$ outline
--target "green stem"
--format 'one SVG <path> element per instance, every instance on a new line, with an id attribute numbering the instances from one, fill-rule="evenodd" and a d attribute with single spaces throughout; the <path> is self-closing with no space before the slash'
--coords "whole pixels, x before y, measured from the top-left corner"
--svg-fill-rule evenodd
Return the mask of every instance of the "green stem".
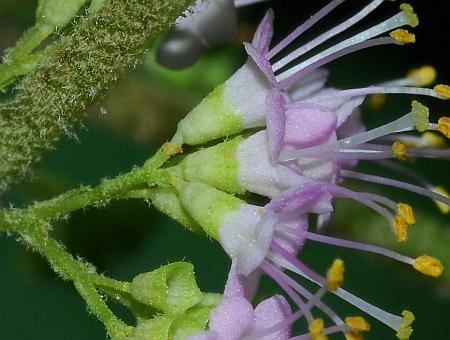
<path id="1" fill-rule="evenodd" d="M 7 61 L 19 60 L 24 58 L 31 54 L 35 48 L 39 46 L 49 35 L 52 32 L 41 28 L 40 25 L 36 25 L 27 31 L 26 31 L 21 38 L 17 43 L 15 47 L 9 50 L 6 56 Z"/>
<path id="2" fill-rule="evenodd" d="M 40 220 L 46 221 L 50 221 L 64 216 L 71 212 L 94 205 L 104 205 L 113 199 L 122 198 L 146 198 L 146 188 L 156 185 L 170 185 L 172 177 L 167 170 L 156 168 L 161 166 L 170 158 L 171 154 L 165 152 L 162 147 L 154 156 L 147 161 L 143 167 L 135 169 L 127 173 L 108 180 L 104 180 L 97 186 L 93 188 L 89 187 L 82 187 L 68 191 L 52 199 L 37 203 L 23 210 L 0 210 L 0 231 L 14 231 L 14 227 L 19 223 L 8 223 L 8 220 L 17 221 L 27 216 Z"/>
<path id="3" fill-rule="evenodd" d="M 143 167 L 149 170 L 161 168 L 160 167 L 169 160 L 169 158 L 175 154 L 177 153 L 170 149 L 174 147 L 177 145 L 170 143 L 165 143 L 164 145 L 160 147 L 153 157 L 149 159 L 144 163 Z"/>
<path id="4" fill-rule="evenodd" d="M 20 76 L 26 75 L 31 71 L 36 68 L 40 61 L 44 59 L 45 55 L 44 51 L 39 51 L 32 53 L 34 49 L 38 47 L 49 35 L 51 32 L 41 29 L 39 25 L 36 25 L 24 33 L 21 39 L 19 40 L 14 48 L 10 49 L 4 59 L 5 60 L 0 66 L 0 91 L 13 82 Z"/>
<path id="5" fill-rule="evenodd" d="M 87 266 L 74 258 L 65 250 L 63 246 L 51 238 L 44 232 L 40 231 L 39 226 L 35 224 L 32 226 L 21 224 L 16 228 L 24 230 L 19 232 L 23 239 L 35 250 L 48 259 L 52 267 L 56 273 L 60 274 L 62 278 L 73 281 L 76 289 L 86 302 L 89 308 L 104 324 L 108 333 L 111 338 L 122 338 L 130 334 L 133 328 L 127 325 L 116 317 L 110 310 L 90 279 L 91 275 L 88 270 Z"/>
<path id="6" fill-rule="evenodd" d="M 114 302 L 120 303 L 128 308 L 133 311 L 134 316 L 138 319 L 147 319 L 154 315 L 157 311 L 151 307 L 143 304 L 135 300 L 132 296 L 130 290 L 130 283 L 116 280 L 96 273 L 89 273 L 90 278 L 90 282 L 94 284 L 101 291 L 112 298 Z"/>
<path id="7" fill-rule="evenodd" d="M 97 290 L 99 288 L 119 301 L 133 309 L 139 318 L 146 318 L 154 312 L 149 308 L 133 301 L 130 294 L 129 283 L 119 281 L 96 274 L 85 264 L 75 259 L 65 250 L 63 246 L 49 236 L 47 221 L 63 216 L 70 212 L 96 204 L 104 204 L 111 199 L 129 196 L 130 192 L 142 190 L 154 184 L 162 184 L 171 180 L 166 170 L 158 169 L 171 155 L 162 147 L 158 153 L 147 162 L 145 166 L 138 168 L 112 179 L 103 181 L 97 186 L 93 188 L 81 188 L 69 191 L 53 199 L 35 204 L 27 209 L 17 210 L 6 210 L 0 211 L 0 231 L 13 231 L 19 234 L 25 242 L 42 255 L 47 258 L 55 272 L 64 279 L 73 281 L 76 289 L 86 302 L 90 309 L 104 324 L 110 337 L 120 339 L 130 335 L 134 328 L 125 324 L 114 315 L 108 307 Z"/>
<path id="8" fill-rule="evenodd" d="M 151 172 L 143 168 L 139 168 L 113 179 L 103 181 L 97 186 L 93 188 L 87 187 L 83 187 L 69 191 L 53 199 L 35 204 L 27 209 L 27 213 L 31 214 L 41 219 L 50 220 L 61 217 L 73 211 L 94 205 L 105 205 L 109 200 L 125 196 L 131 190 L 144 188 L 155 183 L 159 173 L 156 170 Z"/>
<path id="9" fill-rule="evenodd" d="M 125 282 L 116 280 L 96 273 L 91 273 L 89 274 L 90 280 L 90 282 L 99 287 L 108 288 L 109 288 L 117 292 L 126 293 L 130 293 L 130 286 L 129 282 Z"/>
<path id="10" fill-rule="evenodd" d="M 0 91 L 4 89 L 7 86 L 13 83 L 19 76 L 23 76 L 27 74 L 33 70 L 44 60 L 48 53 L 48 49 L 42 51 L 38 51 L 32 54 L 26 56 L 20 59 L 16 59 L 10 62 L 6 63 L 0 64 Z"/>

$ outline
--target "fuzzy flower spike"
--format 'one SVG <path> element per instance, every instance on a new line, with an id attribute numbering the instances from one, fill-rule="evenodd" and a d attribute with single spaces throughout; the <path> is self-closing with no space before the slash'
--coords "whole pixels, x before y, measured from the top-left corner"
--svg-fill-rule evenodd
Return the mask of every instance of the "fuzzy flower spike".
<path id="1" fill-rule="evenodd" d="M 321 89 L 299 101 L 294 101 L 285 90 L 272 71 L 279 66 L 269 64 L 269 59 L 337 5 L 340 1 L 333 1 L 271 50 L 269 46 L 272 36 L 273 13 L 269 10 L 256 32 L 252 44 L 246 46 L 252 58 L 221 87 L 208 97 L 181 122 L 174 140 L 181 142 L 189 135 L 191 128 L 196 131 L 195 138 L 206 139 L 217 133 L 216 138 L 228 128 L 237 133 L 243 128 L 258 126 L 252 122 L 263 120 L 267 125 L 267 138 L 264 132 L 260 132 L 242 142 L 236 141 L 237 149 L 225 148 L 227 159 L 238 158 L 234 167 L 221 164 L 220 176 L 202 176 L 203 172 L 196 169 L 184 172 L 186 179 L 204 182 L 231 193 L 249 191 L 270 197 L 275 197 L 287 189 L 316 180 L 325 181 L 326 191 L 334 198 L 351 198 L 371 208 L 387 220 L 399 241 L 407 241 L 407 228 L 416 222 L 410 205 L 403 203 L 397 203 L 383 196 L 361 192 L 354 192 L 337 184 L 342 176 L 402 188 L 431 198 L 441 205 L 450 206 L 450 200 L 444 190 L 435 190 L 391 179 L 356 172 L 350 169 L 360 160 L 377 160 L 395 157 L 403 161 L 407 156 L 449 158 L 450 149 L 438 148 L 407 147 L 402 141 L 407 131 L 414 130 L 421 132 L 435 129 L 448 138 L 448 118 L 442 118 L 436 123 L 429 123 L 429 109 L 417 101 L 413 101 L 411 111 L 402 117 L 383 126 L 367 131 L 359 121 L 355 111 L 367 94 L 394 92 L 412 93 L 447 98 L 445 85 L 436 86 L 434 90 L 411 87 L 399 87 L 399 84 L 424 85 L 434 78 L 429 69 L 413 72 L 407 81 L 392 81 L 381 86 L 350 90 Z M 401 4 L 401 11 L 392 18 L 332 48 L 332 51 L 348 48 L 348 44 L 375 36 L 402 25 L 417 26 L 418 20 L 410 5 Z M 286 64 L 360 20 L 378 6 L 383 1 L 374 1 L 351 18 L 283 58 Z M 399 140 L 390 145 L 377 142 L 391 136 L 398 136 Z M 209 164 L 210 173 L 218 173 L 215 164 Z M 296 76 L 302 69 L 297 65 L 291 76 Z M 323 77 L 323 72 L 318 72 L 311 80 Z M 229 173 L 231 180 L 222 180 L 225 172 Z M 326 220 L 331 211 L 322 215 L 322 219 Z M 206 164 L 208 160 L 199 160 L 197 164 Z M 265 119 L 261 119 L 261 112 L 265 114 Z M 238 181 L 234 180 L 234 176 L 240 177 Z M 205 134 L 199 133 L 203 128 Z"/>
<path id="2" fill-rule="evenodd" d="M 439 277 L 444 269 L 440 261 L 432 256 L 424 255 L 413 258 L 378 246 L 327 236 L 310 231 L 308 221 L 311 214 L 319 215 L 319 220 L 328 220 L 333 212 L 333 200 L 339 198 L 352 199 L 371 208 L 388 222 L 399 241 L 407 241 L 407 228 L 416 223 L 412 207 L 405 203 L 393 201 L 379 194 L 353 191 L 342 186 L 342 179 L 350 178 L 401 188 L 430 198 L 448 207 L 450 202 L 445 190 L 437 190 L 406 168 L 386 159 L 402 160 L 408 157 L 449 158 L 449 149 L 442 147 L 441 139 L 450 135 L 448 117 L 441 118 L 435 123 L 430 123 L 428 108 L 417 101 L 412 101 L 411 110 L 401 118 L 371 130 L 366 130 L 359 117 L 359 107 L 368 94 L 401 93 L 450 99 L 448 85 L 439 85 L 432 89 L 418 88 L 434 81 L 434 69 L 423 68 L 410 73 L 407 77 L 360 89 L 342 90 L 323 87 L 328 73 L 319 67 L 345 54 L 374 45 L 410 43 L 415 37 L 399 27 L 418 25 L 418 19 L 410 5 L 402 4 L 399 12 L 391 18 L 304 60 L 297 61 L 308 52 L 360 21 L 384 1 L 374 0 L 352 17 L 278 60 L 271 61 L 301 34 L 344 1 L 334 0 L 271 49 L 273 12 L 269 10 L 258 28 L 251 44 L 245 44 L 250 59 L 224 84 L 217 88 L 179 124 L 172 142 L 176 144 L 200 144 L 257 127 L 266 128 L 250 135 L 236 137 L 189 154 L 168 172 L 178 178 L 174 182 L 180 202 L 186 212 L 209 236 L 218 241 L 232 260 L 232 272 L 246 282 L 257 279 L 262 272 L 278 283 L 294 303 L 296 310 L 283 316 L 278 322 L 261 329 L 249 323 L 236 339 L 274 339 L 278 333 L 290 328 L 296 320 L 305 316 L 310 332 L 292 339 L 325 340 L 330 333 L 343 332 L 348 340 L 361 339 L 361 332 L 370 330 L 368 324 L 360 317 L 341 318 L 321 300 L 326 292 L 333 293 L 396 331 L 399 339 L 408 339 L 412 331 L 413 313 L 405 311 L 399 316 L 388 313 L 343 289 L 344 262 L 335 260 L 325 278 L 315 272 L 296 257 L 306 241 L 312 241 L 379 254 L 401 262 L 428 276 Z M 418 185 L 358 172 L 352 168 L 360 160 L 370 160 L 390 167 L 416 180 Z M 251 192 L 270 198 L 265 206 L 252 205 L 233 195 Z M 316 283 L 319 287 L 316 292 L 310 292 L 294 280 L 295 275 Z M 314 317 L 315 308 L 321 309 L 334 325 Z M 410 130 L 423 133 L 422 137 L 407 134 Z M 253 294 L 241 294 L 240 298 L 250 299 Z M 228 320 L 218 309 L 219 320 Z M 437 137 L 436 130 L 445 137 Z M 388 32 L 389 36 L 376 38 Z M 224 302 L 229 298 L 226 292 Z"/>
<path id="3" fill-rule="evenodd" d="M 291 325 L 301 317 L 305 317 L 312 329 L 316 329 L 313 308 L 321 309 L 335 324 L 323 330 L 323 335 L 339 332 L 343 332 L 348 336 L 352 336 L 354 332 L 336 313 L 321 300 L 325 293 L 330 291 L 390 327 L 398 333 L 400 339 L 408 339 L 401 336 L 410 325 L 405 318 L 388 313 L 342 289 L 344 266 L 342 260 L 335 261 L 325 278 L 312 271 L 307 265 L 296 258 L 306 240 L 377 253 L 404 263 L 426 275 L 437 277 L 443 273 L 443 267 L 438 259 L 426 255 L 420 256 L 415 259 L 377 246 L 325 236 L 308 231 L 308 217 L 310 213 L 323 214 L 331 211 L 331 196 L 328 192 L 329 183 L 323 182 L 309 183 L 288 191 L 284 194 L 272 199 L 264 208 L 248 204 L 233 196 L 199 182 L 179 183 L 180 199 L 186 210 L 209 236 L 219 241 L 232 260 L 234 270 L 244 281 L 251 282 L 259 277 L 261 270 L 280 285 L 299 310 L 272 326 L 256 330 L 246 328 L 246 336 L 238 339 L 260 339 L 280 331 Z M 321 286 L 316 293 L 311 293 L 288 275 L 286 271 L 303 277 Z M 251 297 L 253 293 L 248 293 L 246 297 Z M 410 312 L 403 312 L 409 316 Z"/>

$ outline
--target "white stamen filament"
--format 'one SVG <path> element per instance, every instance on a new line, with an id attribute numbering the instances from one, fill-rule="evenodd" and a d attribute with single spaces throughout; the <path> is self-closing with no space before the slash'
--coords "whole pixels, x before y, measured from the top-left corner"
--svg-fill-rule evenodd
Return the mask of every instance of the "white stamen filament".
<path id="1" fill-rule="evenodd" d="M 407 131 L 414 129 L 415 123 L 411 112 L 396 120 L 374 129 L 354 135 L 350 137 L 334 142 L 315 146 L 308 148 L 298 150 L 292 149 L 282 151 L 279 158 L 281 162 L 295 159 L 302 157 L 309 157 L 325 153 L 323 152 L 338 151 L 342 151 L 343 148 L 349 149 L 354 146 L 365 143 L 389 134 Z"/>
<path id="2" fill-rule="evenodd" d="M 303 312 L 301 309 L 296 312 L 286 319 L 270 327 L 254 332 L 247 336 L 241 340 L 257 340 L 261 338 L 271 334 L 285 326 L 292 324 L 303 316 Z M 310 301 L 315 297 L 315 296 L 306 289 L 299 284 L 289 276 L 280 270 L 275 267 L 270 262 L 266 262 L 266 265 L 275 271 L 279 271 L 279 275 L 299 294 Z M 315 305 L 315 306 L 324 312 L 336 325 L 341 326 L 345 326 L 344 322 L 332 309 L 322 302 L 319 299 Z M 308 307 L 312 308 L 313 306 Z"/>
<path id="3" fill-rule="evenodd" d="M 317 234 L 309 232 L 305 232 L 303 235 L 308 239 L 314 241 L 334 245 L 339 247 L 343 247 L 348 248 L 376 253 L 399 261 L 409 265 L 413 265 L 415 261 L 413 258 L 400 254 L 389 249 L 384 248 L 373 245 L 341 239 L 337 239 L 339 243 L 337 245 L 336 238 Z"/>
<path id="4" fill-rule="evenodd" d="M 314 48 L 318 46 L 329 39 L 342 32 L 348 28 L 352 26 L 361 20 L 380 5 L 384 0 L 377 0 L 372 2 L 355 15 L 344 22 L 316 38 L 292 52 L 280 60 L 273 64 L 273 68 L 274 72 L 280 69 L 286 65 L 290 62 L 295 59 Z"/>
<path id="5" fill-rule="evenodd" d="M 388 160 L 381 160 L 374 162 L 377 164 L 392 171 L 398 172 L 398 173 L 409 177 L 425 188 L 427 188 L 430 190 L 435 187 L 435 186 L 430 183 L 426 178 L 420 175 L 413 170 L 399 163 Z"/>
<path id="6" fill-rule="evenodd" d="M 267 261 L 263 261 L 260 265 L 260 268 L 267 274 L 272 277 L 273 280 L 278 283 L 289 296 L 295 303 L 299 308 L 299 309 L 309 322 L 313 321 L 313 317 L 311 313 L 310 308 L 307 308 L 305 303 L 300 296 L 290 285 L 277 275 L 277 268 Z"/>
<path id="7" fill-rule="evenodd" d="M 315 155 L 313 158 L 335 160 L 380 160 L 397 157 L 394 153 L 391 146 L 385 145 L 379 145 L 379 149 L 366 148 L 367 144 L 364 144 L 364 147 L 353 149 L 342 149 L 335 151 Z M 450 159 L 450 148 L 441 149 L 429 148 L 416 148 L 412 147 L 407 149 L 406 153 L 407 157 L 426 158 Z"/>
<path id="8" fill-rule="evenodd" d="M 448 148 L 441 149 L 427 148 L 421 148 L 417 149 L 415 148 L 411 148 L 407 150 L 407 155 L 414 157 L 429 158 L 437 158 L 442 160 L 446 160 L 450 159 L 450 149 Z"/>
<path id="9" fill-rule="evenodd" d="M 399 329 L 400 325 L 404 318 L 391 314 L 367 302 L 345 290 L 341 288 L 339 288 L 333 293 L 359 309 L 370 315 L 391 328 L 396 331 Z M 314 283 L 318 284 L 320 286 L 324 286 L 319 281 L 307 275 L 299 269 L 294 265 L 284 258 L 272 256 L 269 252 L 268 256 L 270 256 L 272 261 L 278 265 L 287 269 L 309 280 Z M 318 279 L 320 276 L 316 274 Z M 322 277 L 322 281 L 324 280 Z"/>
<path id="10" fill-rule="evenodd" d="M 308 302 L 306 305 L 306 308 L 312 309 L 322 298 L 326 293 L 328 290 L 326 286 L 322 286 L 313 296 Z"/>
<path id="11" fill-rule="evenodd" d="M 315 296 L 307 290 L 289 276 L 283 272 L 279 275 L 283 275 L 284 278 L 296 291 L 307 299 L 310 300 Z M 344 321 L 332 310 L 324 303 L 318 300 L 315 306 L 323 311 L 336 325 L 340 325 L 344 324 Z"/>
<path id="12" fill-rule="evenodd" d="M 355 45 L 362 42 L 407 24 L 409 20 L 403 11 L 398 13 L 385 21 L 366 30 L 333 46 L 303 62 L 297 64 L 293 67 L 277 75 L 277 81 L 283 81 L 306 67 L 339 51 L 350 46 Z"/>
<path id="13" fill-rule="evenodd" d="M 422 137 L 406 134 L 392 134 L 390 135 L 381 137 L 378 141 L 383 142 L 392 143 L 396 141 L 400 141 L 404 143 L 408 146 L 423 147 L 429 146 L 429 141 L 428 141 Z"/>
<path id="14" fill-rule="evenodd" d="M 361 195 L 376 202 L 384 205 L 387 207 L 388 207 L 395 212 L 397 211 L 397 204 L 393 201 L 383 196 L 371 193 L 358 193 Z"/>
<path id="15" fill-rule="evenodd" d="M 396 40 L 391 37 L 381 37 L 379 38 L 371 39 L 349 46 L 321 59 L 320 59 L 282 81 L 278 81 L 281 88 L 287 88 L 306 75 L 314 71 L 318 68 L 344 56 L 367 48 L 389 44 L 399 44 Z M 276 77 L 277 81 L 280 79 Z"/>
<path id="16" fill-rule="evenodd" d="M 291 43 L 299 36 L 306 31 L 330 12 L 339 5 L 346 0 L 333 0 L 321 9 L 302 24 L 293 31 L 280 42 L 269 51 L 266 56 L 269 60 L 276 55 L 287 46 Z"/>
<path id="17" fill-rule="evenodd" d="M 406 78 L 397 79 L 384 82 L 381 83 L 380 86 L 387 87 L 392 87 L 390 86 L 396 87 L 394 86 L 399 86 L 403 87 L 404 86 L 410 86 L 414 84 L 415 82 L 415 80 L 411 78 L 406 77 Z"/>
<path id="18" fill-rule="evenodd" d="M 381 177 L 357 172 L 348 170 L 341 170 L 341 176 L 360 180 L 379 184 L 395 187 L 409 191 L 414 192 L 418 194 L 441 202 L 445 204 L 450 206 L 450 199 L 447 198 L 430 190 L 412 184 L 399 181 L 388 178 Z"/>
<path id="19" fill-rule="evenodd" d="M 391 86 L 373 86 L 369 87 L 357 89 L 341 90 L 331 94 L 320 96 L 313 97 L 309 100 L 316 102 L 326 101 L 342 97 L 348 97 L 348 98 L 365 95 L 374 94 L 400 94 L 417 95 L 428 96 L 437 98 L 441 98 L 433 89 L 413 87 Z"/>
<path id="20" fill-rule="evenodd" d="M 333 188 L 328 189 L 334 197 L 349 198 L 354 200 L 360 203 L 365 205 L 373 210 L 386 219 L 390 226 L 391 224 L 392 226 L 393 214 L 389 212 L 384 208 L 378 204 L 374 201 L 364 196 L 364 192 L 361 196 L 361 193 L 352 191 L 344 188 L 339 186 L 339 190 L 333 191 Z"/>
<path id="21" fill-rule="evenodd" d="M 337 160 L 381 160 L 389 158 L 394 158 L 395 156 L 391 150 L 376 150 L 357 148 L 359 149 L 343 149 L 335 151 L 314 155 L 314 158 L 320 159 Z"/>

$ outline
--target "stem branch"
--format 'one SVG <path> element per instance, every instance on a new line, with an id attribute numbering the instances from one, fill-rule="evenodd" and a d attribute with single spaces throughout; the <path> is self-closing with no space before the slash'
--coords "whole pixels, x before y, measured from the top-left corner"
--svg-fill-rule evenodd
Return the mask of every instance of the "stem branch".
<path id="1" fill-rule="evenodd" d="M 132 332 L 132 327 L 127 325 L 116 317 L 108 307 L 90 279 L 92 275 L 87 265 L 74 258 L 65 250 L 63 246 L 43 232 L 38 224 L 30 226 L 21 225 L 17 227 L 27 232 L 18 232 L 22 237 L 31 247 L 42 255 L 47 258 L 55 272 L 59 274 L 64 279 L 73 281 L 76 289 L 86 302 L 91 312 L 103 322 L 110 337 L 113 338 L 122 338 L 128 335 Z"/>

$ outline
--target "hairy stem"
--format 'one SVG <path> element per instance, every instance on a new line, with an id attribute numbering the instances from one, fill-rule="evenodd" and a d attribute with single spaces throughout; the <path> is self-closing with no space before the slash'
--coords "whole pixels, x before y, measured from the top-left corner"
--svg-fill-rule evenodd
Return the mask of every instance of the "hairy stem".
<path id="1" fill-rule="evenodd" d="M 110 0 L 94 15 L 86 16 L 76 24 L 70 36 L 64 38 L 53 47 L 52 54 L 40 66 L 21 81 L 16 88 L 14 98 L 0 105 L 0 195 L 12 184 L 21 180 L 30 174 L 32 166 L 39 162 L 43 154 L 52 149 L 62 134 L 70 134 L 74 124 L 82 119 L 87 107 L 103 95 L 110 86 L 129 69 L 135 67 L 141 60 L 145 51 L 159 35 L 170 27 L 176 17 L 193 1 L 189 0 Z"/>
<path id="2" fill-rule="evenodd" d="M 141 167 L 109 180 L 104 180 L 97 186 L 93 188 L 88 187 L 71 190 L 53 199 L 35 204 L 25 209 L 6 209 L 0 210 L 0 231 L 13 232 L 19 235 L 24 242 L 47 259 L 54 271 L 60 275 L 63 279 L 73 281 L 75 287 L 86 302 L 90 310 L 99 320 L 103 322 L 110 337 L 114 339 L 121 339 L 131 334 L 135 328 L 124 323 L 113 314 L 106 304 L 98 289 L 113 297 L 115 301 L 120 302 L 133 310 L 137 318 L 147 318 L 153 314 L 153 310 L 133 300 L 128 282 L 122 282 L 97 274 L 94 269 L 85 263 L 72 257 L 62 245 L 49 236 L 49 221 L 65 215 L 73 211 L 93 205 L 104 204 L 112 199 L 129 197 L 130 192 L 142 190 L 156 184 L 169 184 L 171 180 L 164 169 L 159 169 L 173 154 L 169 148 L 163 146 L 158 152 Z"/>
<path id="3" fill-rule="evenodd" d="M 37 203 L 27 209 L 29 214 L 41 219 L 48 220 L 52 220 L 63 216 L 71 212 L 93 205 L 105 205 L 108 201 L 122 197 L 126 195 L 128 191 L 141 188 L 146 188 L 149 184 L 151 185 L 154 181 L 155 172 L 150 173 L 141 168 L 139 168 L 127 173 L 108 180 L 103 180 L 97 187 L 83 187 L 71 190 L 50 200 Z"/>
<path id="4" fill-rule="evenodd" d="M 25 242 L 38 252 L 48 259 L 54 271 L 64 279 L 73 281 L 76 289 L 86 302 L 90 310 L 99 320 L 103 322 L 110 337 L 114 339 L 119 339 L 131 334 L 133 328 L 127 325 L 116 317 L 108 307 L 90 279 L 91 274 L 88 267 L 80 261 L 75 259 L 65 250 L 63 246 L 53 239 L 49 237 L 46 233 L 41 231 L 38 225 L 29 226 L 20 225 L 18 228 L 27 230 L 19 232 Z"/>
<path id="5" fill-rule="evenodd" d="M 49 33 L 36 25 L 24 33 L 21 39 L 17 43 L 15 47 L 9 50 L 3 61 L 0 65 L 0 91 L 13 82 L 20 76 L 25 75 L 37 67 L 35 66 L 44 59 L 45 53 L 44 49 L 32 54 L 33 50 L 47 38 Z"/>
<path id="6" fill-rule="evenodd" d="M 38 202 L 24 209 L 4 209 L 0 210 L 0 231 L 20 231 L 13 228 L 21 224 L 16 222 L 26 217 L 29 224 L 34 220 L 49 221 L 60 218 L 74 211 L 91 206 L 106 205 L 111 199 L 143 197 L 135 194 L 155 185 L 170 185 L 172 178 L 170 174 L 164 169 L 159 169 L 173 154 L 167 151 L 164 146 L 140 168 L 136 168 L 129 172 L 118 176 L 112 179 L 105 179 L 98 185 L 94 187 L 82 187 L 68 191 L 52 199 L 46 201 Z"/>
<path id="7" fill-rule="evenodd" d="M 90 282 L 99 287 L 101 287 L 108 288 L 117 292 L 126 293 L 130 293 L 130 283 L 116 280 L 96 273 L 90 273 Z"/>

